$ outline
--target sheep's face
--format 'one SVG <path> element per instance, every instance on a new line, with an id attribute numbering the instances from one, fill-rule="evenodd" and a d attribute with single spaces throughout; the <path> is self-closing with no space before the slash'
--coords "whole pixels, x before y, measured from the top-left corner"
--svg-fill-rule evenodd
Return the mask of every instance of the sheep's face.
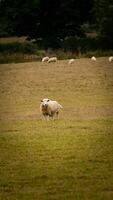
<path id="1" fill-rule="evenodd" d="M 51 99 L 46 99 L 48 98 L 41 100 L 41 104 L 43 108 L 47 108 L 48 104 L 48 103 L 50 100 Z"/>

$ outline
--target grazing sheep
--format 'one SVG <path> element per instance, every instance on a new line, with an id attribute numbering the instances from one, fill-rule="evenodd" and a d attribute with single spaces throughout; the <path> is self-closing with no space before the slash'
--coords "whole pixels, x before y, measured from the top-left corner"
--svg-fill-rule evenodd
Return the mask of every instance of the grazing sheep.
<path id="1" fill-rule="evenodd" d="M 53 62 L 57 62 L 57 57 L 51 57 L 50 59 L 49 57 L 48 63 Z"/>
<path id="2" fill-rule="evenodd" d="M 49 59 L 49 57 L 45 56 L 47 57 L 43 57 L 42 60 L 42 62 L 47 62 Z"/>
<path id="3" fill-rule="evenodd" d="M 74 63 L 75 59 L 70 59 L 68 63 L 69 64 L 70 64 Z"/>
<path id="4" fill-rule="evenodd" d="M 111 56 L 108 58 L 109 62 L 112 62 L 113 60 L 113 56 Z"/>
<path id="5" fill-rule="evenodd" d="M 56 115 L 57 119 L 59 114 L 60 109 L 64 108 L 56 101 L 53 101 L 49 99 L 46 98 L 46 99 L 41 100 L 40 109 L 41 112 L 45 119 L 47 119 L 52 118 L 53 119 Z"/>
<path id="6" fill-rule="evenodd" d="M 92 61 L 96 61 L 96 57 L 92 56 L 94 57 L 91 57 L 91 59 Z"/>

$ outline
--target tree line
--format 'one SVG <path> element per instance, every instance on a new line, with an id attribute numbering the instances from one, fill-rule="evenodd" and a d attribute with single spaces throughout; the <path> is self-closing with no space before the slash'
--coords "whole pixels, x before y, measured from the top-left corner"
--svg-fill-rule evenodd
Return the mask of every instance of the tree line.
<path id="1" fill-rule="evenodd" d="M 0 0 L 0 37 L 5 36 L 27 36 L 28 39 L 34 41 L 45 48 L 51 47 L 56 48 L 62 47 L 62 45 L 66 44 L 66 41 L 71 40 L 72 42 L 82 38 L 86 38 L 88 32 L 95 32 L 96 36 L 96 40 L 102 44 L 103 44 L 103 48 L 113 49 L 113 0 L 53 0 L 23 0 L 25 1 L 19 0 Z"/>

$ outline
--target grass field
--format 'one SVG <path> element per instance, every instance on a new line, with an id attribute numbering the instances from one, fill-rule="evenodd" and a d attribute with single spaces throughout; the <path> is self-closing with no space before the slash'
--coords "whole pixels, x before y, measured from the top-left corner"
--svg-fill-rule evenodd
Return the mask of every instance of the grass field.
<path id="1" fill-rule="evenodd" d="M 97 58 L 97 62 L 93 62 L 89 59 L 77 59 L 73 65 L 68 65 L 68 61 L 59 61 L 56 63 L 48 63 L 34 62 L 15 64 L 0 64 L 0 200 L 113 200 L 113 63 L 109 63 L 107 57 Z M 43 121 L 39 111 L 40 100 L 45 97 L 57 100 L 63 107 L 59 120 L 49 121 Z"/>

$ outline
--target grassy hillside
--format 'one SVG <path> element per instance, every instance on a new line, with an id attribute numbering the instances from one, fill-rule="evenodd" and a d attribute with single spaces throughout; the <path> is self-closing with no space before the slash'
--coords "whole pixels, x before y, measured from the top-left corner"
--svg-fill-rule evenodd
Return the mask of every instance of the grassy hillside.
<path id="1" fill-rule="evenodd" d="M 77 59 L 73 65 L 68 65 L 68 61 L 59 61 L 56 63 L 45 63 L 37 62 L 14 64 L 8 64 L 0 65 L 0 200 L 29 200 L 33 199 L 46 200 L 75 200 L 113 200 L 113 172 L 112 168 L 113 164 L 113 63 L 109 63 L 107 57 L 99 58 L 94 62 L 89 59 Z M 57 100 L 64 107 L 59 120 L 49 121 L 43 121 L 39 111 L 40 100 L 45 97 Z"/>

